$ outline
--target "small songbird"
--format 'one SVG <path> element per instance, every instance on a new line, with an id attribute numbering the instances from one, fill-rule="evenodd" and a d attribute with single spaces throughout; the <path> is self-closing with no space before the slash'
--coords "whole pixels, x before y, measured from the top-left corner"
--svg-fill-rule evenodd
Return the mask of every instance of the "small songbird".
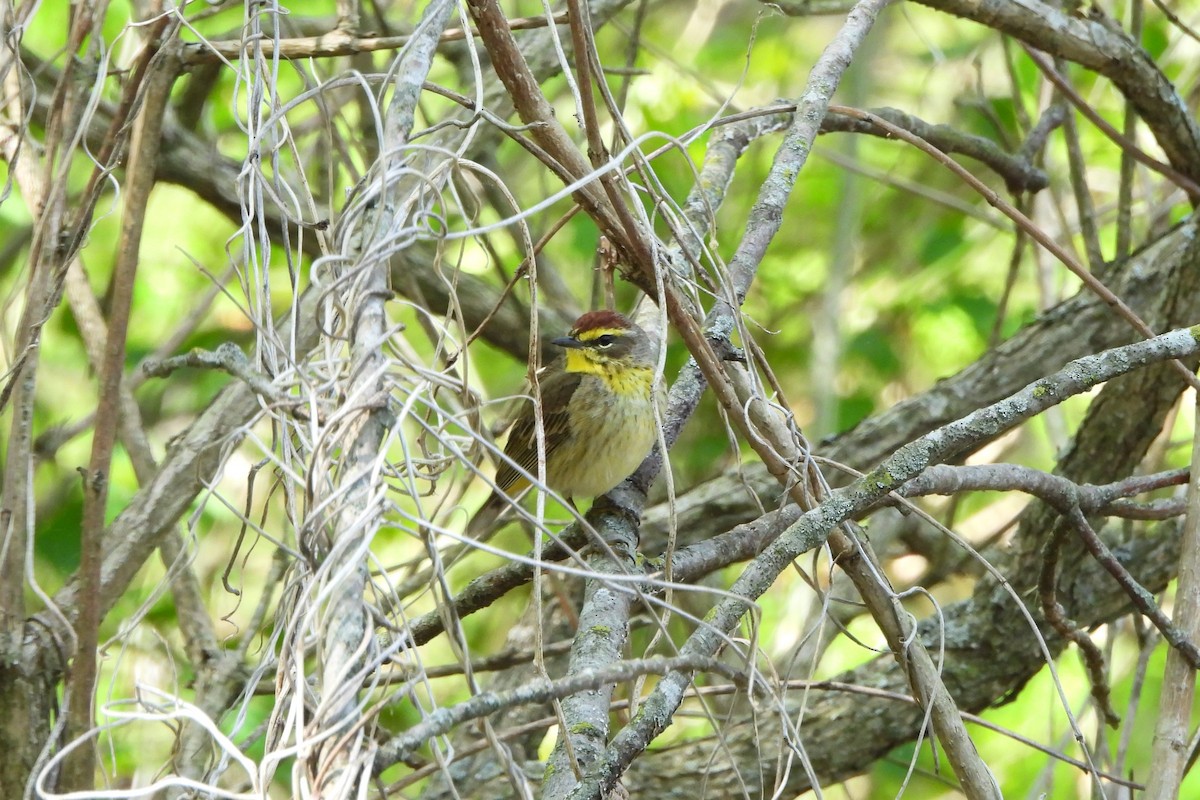
<path id="1" fill-rule="evenodd" d="M 544 432 L 545 484 L 564 498 L 595 497 L 610 491 L 640 465 L 657 440 L 655 369 L 656 344 L 642 328 L 616 312 L 602 310 L 583 314 L 566 337 L 555 338 L 551 343 L 565 349 L 565 358 L 548 365 L 539 381 Z M 525 404 L 511 429 L 495 480 L 497 489 L 468 525 L 468 535 L 485 535 L 500 512 L 531 482 L 517 469 L 538 476 L 538 451 L 536 419 L 533 404 Z"/>

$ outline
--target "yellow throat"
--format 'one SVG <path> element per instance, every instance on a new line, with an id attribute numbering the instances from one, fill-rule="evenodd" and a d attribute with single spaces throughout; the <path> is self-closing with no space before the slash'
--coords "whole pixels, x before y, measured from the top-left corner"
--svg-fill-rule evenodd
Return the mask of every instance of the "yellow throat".
<path id="1" fill-rule="evenodd" d="M 603 380 L 610 391 L 621 396 L 631 395 L 644 397 L 649 394 L 653 382 L 654 372 L 652 368 L 640 365 L 634 365 L 601 357 L 588 349 L 567 350 L 565 368 L 567 372 L 595 375 Z M 597 331 L 595 335 L 601 335 L 604 331 Z"/>

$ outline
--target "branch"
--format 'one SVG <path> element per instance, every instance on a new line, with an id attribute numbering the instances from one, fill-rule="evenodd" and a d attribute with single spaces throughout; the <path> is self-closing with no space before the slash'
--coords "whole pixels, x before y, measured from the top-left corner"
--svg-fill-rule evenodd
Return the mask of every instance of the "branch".
<path id="1" fill-rule="evenodd" d="M 1090 121 L 1106 136 L 1121 148 L 1123 152 L 1150 169 L 1162 175 L 1185 191 L 1194 203 L 1200 201 L 1200 186 L 1193 180 L 1147 154 L 1133 141 L 1119 132 L 1098 114 L 1094 108 L 1077 92 L 1072 84 L 1057 70 L 1052 62 L 1039 52 L 1027 46 L 1025 50 L 1029 57 L 1064 96 Z"/>
<path id="2" fill-rule="evenodd" d="M 947 495 L 967 491 L 1019 491 L 1036 496 L 1060 510 L 1076 506 L 1084 513 L 1123 516 L 1128 506 L 1115 504 L 1117 500 L 1185 483 L 1188 477 L 1188 469 L 1178 469 L 1145 476 L 1135 476 L 1101 485 L 1075 483 L 1063 476 L 1020 465 L 995 463 L 975 465 L 937 465 L 930 468 L 903 487 L 900 494 L 909 498 L 928 495 Z"/>
<path id="3" fill-rule="evenodd" d="M 1033 675 L 1047 666 L 1054 677 L 1053 659 L 1065 644 L 1059 637 L 1045 637 L 1032 625 L 1022 598 L 1031 594 L 1046 538 L 1062 522 L 1056 511 L 1038 503 L 1027 507 L 1013 541 L 989 554 L 987 563 L 994 578 L 978 582 L 972 597 L 921 623 L 926 641 L 944 641 L 949 649 L 943 675 L 961 708 L 977 710 L 1014 696 Z M 1056 471 L 1079 483 L 1132 473 L 1158 437 L 1184 386 L 1175 371 L 1162 364 L 1109 381 L 1089 406 L 1087 415 Z M 899 744 L 915 739 L 921 726 L 920 716 L 873 704 L 808 702 L 798 697 L 789 703 L 792 714 L 804 713 L 804 746 L 821 781 L 836 781 L 856 773 Z M 1076 549 L 1059 580 L 1059 598 L 1082 624 L 1108 621 L 1128 611 L 1129 599 L 1102 569 Z M 725 792 L 736 796 L 762 778 L 757 766 L 774 762 L 782 736 L 763 731 L 761 715 L 738 714 L 739 730 L 751 736 L 731 735 Z M 1174 263 L 1158 287 L 1157 313 L 1164 321 L 1196 319 L 1200 305 L 1195 244 L 1177 241 L 1168 260 Z M 1156 592 L 1176 573 L 1179 541 L 1171 535 L 1138 535 L 1115 550 L 1122 563 L 1135 568 L 1139 583 Z M 865 680 L 900 691 L 905 688 L 904 676 L 882 657 L 846 680 Z M 670 779 L 671 771 L 661 759 L 642 760 L 652 774 L 639 773 L 643 785 Z M 799 794 L 812 787 L 806 773 L 793 769 L 782 793 Z M 1065 715 L 1082 741 L 1067 698 L 1062 697 L 1059 715 Z M 708 775 L 714 795 L 723 793 L 715 770 Z M 764 753 L 763 741 L 773 743 Z"/>
<path id="4" fill-rule="evenodd" d="M 499 290 L 474 274 L 455 273 L 452 283 L 434 267 L 437 261 L 431 245 L 420 243 L 395 255 L 391 261 L 393 288 L 437 314 L 446 315 L 458 308 L 468 329 L 474 329 L 494 314 L 482 333 L 484 340 L 522 360 L 528 355 L 529 312 L 513 298 L 504 299 L 496 311 Z M 186 188 L 238 226 L 244 224 L 242 203 L 235 190 L 239 184 L 242 162 L 216 154 L 199 136 L 167 120 L 164 124 L 157 179 Z M 54 65 L 43 62 L 27 53 L 22 54 L 38 81 L 34 117 L 44 123 L 51 110 L 51 91 L 58 72 Z M 85 135 L 90 147 L 100 148 L 116 109 L 102 100 L 88 121 Z M 272 204 L 261 209 L 265 229 L 296 233 L 299 224 Z M 539 307 L 540 330 L 563 330 L 573 321 L 552 308 Z M 318 236 L 300 237 L 305 254 L 315 258 L 325 254 Z M 438 145 L 450 150 L 457 146 L 447 137 L 458 128 L 450 127 Z M 328 224 L 320 219 L 301 223 L 311 228 L 324 229 Z M 546 343 L 542 352 L 547 359 L 556 350 Z M 485 135 L 477 147 L 487 147 Z M 469 119 L 471 111 L 459 116 Z M 539 62 L 540 70 L 548 68 Z M 334 89 L 336 81 L 327 85 Z"/>
<path id="5" fill-rule="evenodd" d="M 927 142 L 904 130 L 867 112 L 839 107 L 842 112 L 870 122 L 909 142 L 941 162 L 979 193 L 991 204 L 1011 219 L 1054 256 L 1074 275 L 1109 305 L 1140 334 L 1147 337 L 1153 336 L 1154 332 L 1121 298 L 1114 293 L 1097 277 L 1075 259 L 1073 255 L 1036 225 L 1022 212 L 1005 201 L 973 175 Z M 1200 390 L 1200 382 L 1192 372 L 1182 364 L 1176 364 L 1181 374 L 1195 389 Z"/>
<path id="6" fill-rule="evenodd" d="M 540 90 L 538 80 L 508 29 L 505 17 L 495 0 L 468 0 L 468 8 L 477 25 L 497 76 L 503 84 L 522 123 L 529 126 L 532 137 L 549 157 L 543 161 L 563 183 L 574 187 L 573 197 L 595 222 L 603 235 L 607 236 L 625 257 L 627 263 L 645 265 L 652 275 L 654 260 L 644 234 L 631 225 L 627 210 L 621 205 L 614 206 L 604 191 L 588 178 L 594 172 L 581 155 L 557 118 L 553 107 Z M 652 296 L 654 283 L 643 280 L 638 286 Z"/>
<path id="7" fill-rule="evenodd" d="M 828 499 L 806 514 L 746 568 L 730 590 L 730 594 L 745 599 L 723 601 L 706 616 L 707 625 L 695 631 L 680 650 L 682 655 L 712 655 L 723 645 L 725 638 L 749 609 L 749 603 L 766 591 L 795 558 L 823 542 L 837 526 L 876 503 L 933 464 L 956 456 L 974 444 L 1008 429 L 1090 387 L 1158 361 L 1200 353 L 1200 327 L 1175 331 L 1143 342 L 1077 360 L 1048 378 L 1035 382 L 1009 398 L 975 412 L 901 448 L 882 465 L 844 489 L 833 491 Z M 620 774 L 670 722 L 692 678 L 685 672 L 673 672 L 661 681 L 644 704 L 642 713 L 615 736 L 596 772 L 586 777 L 577 791 L 581 797 L 598 797 L 615 783 Z"/>
<path id="8" fill-rule="evenodd" d="M 173 529 L 164 538 L 160 547 L 161 560 L 170 581 L 178 622 L 191 668 L 197 675 L 195 682 L 197 705 L 212 718 L 231 706 L 246 677 L 241 653 L 221 647 L 204 603 L 203 592 L 180 533 Z M 108 331 L 99 305 L 81 265 L 76 261 L 68 270 L 65 287 L 66 296 L 94 370 L 99 373 Z M 158 469 L 132 389 L 135 381 L 126 376 L 121 385 L 120 436 L 140 486 L 149 483 Z M 203 773 L 202 763 L 208 756 L 208 733 L 203 727 L 189 722 L 180 733 L 179 752 L 176 762 L 185 778 L 199 779 Z"/>
<path id="9" fill-rule="evenodd" d="M 860 774 L 894 748 L 917 738 L 924 717 L 919 707 L 856 694 L 829 693 L 814 696 L 795 691 L 785 697 L 786 709 L 776 715 L 740 707 L 723 729 L 723 747 L 716 750 L 704 739 L 648 752 L 634 764 L 624 781 L 633 797 L 667 797 L 670 788 L 695 778 L 696 763 L 705 763 L 706 791 L 714 797 L 800 796 L 814 787 L 803 771 L 794 769 L 775 786 L 773 765 L 788 752 L 782 719 L 804 716 L 800 736 L 820 787 Z M 993 587 L 978 587 L 974 597 L 945 607 L 941 625 L 934 619 L 921 624 L 921 637 L 932 647 L 943 637 L 949 649 L 943 675 L 962 711 L 977 713 L 1013 699 L 1033 674 L 1044 668 L 1043 656 L 1024 620 L 1012 607 L 1011 597 L 999 598 Z M 1132 610 L 1127 597 L 1104 570 L 1087 558 L 1073 562 L 1071 578 L 1059 595 L 1079 625 L 1090 628 L 1112 622 Z M 1115 549 L 1119 559 L 1152 591 L 1161 591 L 1175 575 L 1179 557 L 1179 538 L 1172 523 L 1133 537 Z M 883 655 L 831 679 L 837 682 L 898 695 L 912 695 L 908 683 L 889 655 Z M 1051 633 L 1044 638 L 1052 656 L 1059 655 L 1067 643 Z M 1016 585 L 1016 592 L 1023 594 L 1024 584 Z"/>
<path id="10" fill-rule="evenodd" d="M 1128 341 L 1128 336 L 1112 325 L 1107 306 L 1085 291 L 1057 306 L 954 377 L 940 381 L 925 393 L 904 401 L 834 440 L 825 450 L 832 459 L 860 466 L 870 465 L 901 444 L 980 405 L 994 401 L 1022 383 L 1038 378 L 1040 368 L 1053 367 L 1091 351 Z M 719 547 L 734 549 L 730 554 L 704 553 L 716 545 L 702 542 L 739 523 L 749 524 L 758 511 L 742 487 L 747 484 L 765 496 L 775 484 L 760 464 L 752 464 L 738 477 L 722 478 L 695 488 L 675 501 L 680 531 L 698 543 L 699 551 L 686 553 L 686 558 L 709 564 L 745 560 L 760 550 L 732 533 Z M 708 146 L 701 174 L 684 206 L 691 225 L 678 233 L 687 253 L 696 251 L 712 216 L 723 200 L 738 159 L 753 141 L 776 130 L 792 118 L 788 113 L 765 115 L 760 111 L 718 128 Z M 1153 325 L 1161 328 L 1164 295 L 1174 283 L 1172 273 L 1191 268 L 1190 246 L 1194 239 L 1195 221 L 1187 221 L 1134 256 L 1119 274 L 1112 288 Z M 494 600 L 529 581 L 535 568 L 525 561 L 513 561 L 474 579 L 452 601 L 457 614 L 464 617 L 490 605 Z M 707 384 L 691 362 L 672 385 L 667 427 L 668 444 L 690 414 Z M 665 552 L 666 506 L 650 510 L 642 531 L 642 552 Z M 545 561 L 562 560 L 585 545 L 587 537 L 572 525 L 559 536 L 565 548 L 550 543 L 541 555 Z M 409 630 L 416 644 L 425 642 L 442 631 L 442 620 L 435 611 L 416 619 Z M 636 484 L 648 487 L 662 464 L 657 450 L 635 476 Z M 1174 513 L 1170 507 L 1119 505 L 1123 514 L 1149 514 L 1158 519 Z"/>
<path id="11" fill-rule="evenodd" d="M 86 597 L 95 597 L 100 593 L 104 527 L 111 463 L 118 432 L 127 337 L 140 249 L 148 202 L 154 182 L 162 122 L 172 87 L 179 73 L 177 60 L 169 45 L 179 25 L 167 29 L 167 16 L 152 28 L 145 58 L 148 74 L 142 106 L 136 120 L 127 179 L 123 190 L 124 208 L 118 250 L 110 287 L 112 299 L 101 367 L 99 392 L 90 459 L 85 475 L 79 577 Z M 68 741 L 84 737 L 94 726 L 94 691 L 98 675 L 96 656 L 102 614 L 99 604 L 85 602 L 76 614 L 76 648 L 67 687 Z M 68 791 L 89 791 L 95 784 L 95 761 L 93 748 L 80 746 L 64 763 L 60 787 Z"/>
<path id="12" fill-rule="evenodd" d="M 240 348 L 232 342 L 225 342 L 214 351 L 208 351 L 197 348 L 187 353 L 160 360 L 149 360 L 143 363 L 142 369 L 147 377 L 164 378 L 181 368 L 219 369 L 240 380 L 256 394 L 276 405 L 289 406 L 306 402 L 302 398 L 290 396 L 278 387 L 269 376 L 255 369 Z"/>
<path id="13" fill-rule="evenodd" d="M 413 38 L 410 34 L 394 36 L 359 36 L 355 32 L 338 27 L 320 35 L 285 39 L 264 39 L 250 43 L 245 40 L 215 41 L 188 43 L 183 49 L 183 63 L 188 66 L 242 59 L 248 57 L 271 59 L 277 56 L 285 60 L 342 56 L 405 48 Z M 548 27 L 547 17 L 542 16 L 511 19 L 508 23 L 512 30 L 525 30 Z M 438 38 L 438 43 L 442 44 L 479 36 L 478 31 L 448 28 Z M 566 13 L 559 13 L 552 17 L 554 25 L 562 25 L 566 20 Z"/>
<path id="14" fill-rule="evenodd" d="M 1154 733 L 1150 775 L 1145 797 L 1149 800 L 1168 800 L 1179 795 L 1180 784 L 1189 766 L 1189 732 L 1191 728 L 1191 710 L 1194 697 L 1197 665 L 1181 646 L 1168 652 Z M 1181 630 L 1183 641 L 1193 647 L 1200 642 L 1200 468 L 1197 461 L 1200 449 L 1200 404 L 1193 408 L 1192 474 L 1188 486 L 1188 508 L 1183 530 L 1183 543 L 1179 566 L 1179 578 L 1175 595 L 1174 621 Z"/>
<path id="15" fill-rule="evenodd" d="M 319 665 L 315 689 L 320 701 L 307 726 L 321 745 L 305 749 L 309 785 L 317 796 L 348 796 L 364 783 L 370 768 L 369 750 L 364 753 L 359 694 L 361 665 L 371 652 L 374 637 L 364 597 L 368 582 L 368 545 L 382 523 L 383 506 L 378 500 L 386 491 L 379 466 L 386 452 L 385 439 L 394 421 L 386 403 L 377 401 L 389 393 L 388 362 L 383 349 L 392 332 L 385 303 L 391 298 L 387 253 L 404 241 L 396 234 L 427 209 L 421 204 L 437 194 L 451 173 L 435 166 L 413 170 L 430 183 L 406 173 L 422 152 L 407 150 L 423 85 L 434 58 L 439 37 L 458 5 L 452 0 L 431 0 L 424 10 L 413 38 L 394 65 L 394 93 L 385 115 L 381 156 L 365 186 L 368 198 L 357 197 L 345 214 L 340 242 L 345 263 L 341 302 L 349 322 L 349 357 L 352 365 L 337 393 L 345 399 L 337 411 L 340 425 L 330 425 L 328 452 L 341 451 L 335 475 L 310 481 L 315 502 L 303 528 L 314 540 L 328 535 L 329 543 L 311 577 L 321 601 L 316 620 Z M 280 658 L 280 676 L 304 673 L 291 659 Z M 307 553 L 321 552 L 309 540 Z"/>
<path id="16" fill-rule="evenodd" d="M 153 481 L 141 488 L 109 527 L 99 603 L 106 612 L 125 589 L 152 551 L 218 471 L 225 455 L 262 410 L 258 395 L 240 382 L 225 388 L 187 429 L 175 439 Z M 191 134 L 168 126 L 165 130 L 158 178 L 181 182 L 241 225 L 242 211 L 240 200 L 227 189 L 238 185 L 239 167 L 228 160 L 213 159 L 210 150 Z M 280 341 L 294 342 L 293 357 L 300 358 L 317 344 L 319 292 L 309 288 L 293 304 L 293 312 L 277 322 L 274 331 Z M 428 254 L 417 248 L 407 253 L 413 260 L 395 258 L 391 269 L 417 275 L 436 312 L 438 301 L 447 304 L 449 288 L 429 266 Z M 496 336 L 500 347 L 525 357 L 528 327 L 513 306 L 498 317 L 485 336 Z M 546 76 L 558 68 L 552 51 L 535 31 L 522 45 L 530 50 L 533 68 Z M 39 636 L 25 645 L 43 649 L 47 658 L 57 649 L 53 638 L 40 635 L 58 629 L 59 618 L 43 611 L 33 629 Z M 462 274 L 455 277 L 459 288 L 476 286 L 480 291 L 465 295 L 476 303 L 463 303 L 467 314 L 475 311 L 481 321 L 487 312 L 481 280 Z M 53 597 L 70 622 L 75 616 L 79 598 L 79 585 L 71 582 Z M 628 0 L 605 0 L 592 9 L 593 19 L 605 20 Z M 289 228 L 288 221 L 270 206 L 264 225 L 271 229 Z M 447 139 L 438 144 L 453 151 L 463 132 L 452 126 L 444 129 Z M 51 78 L 58 74 L 53 67 L 29 58 L 37 76 Z M 103 130 L 95 121 L 86 134 L 99 146 Z M 43 119 L 50 109 L 45 90 L 36 94 Z M 101 103 L 93 120 L 111 119 L 112 107 Z M 26 650 L 26 661 L 40 664 L 41 657 Z M 4 486 L 15 491 L 23 482 L 7 481 Z M 556 331 L 563 327 L 560 321 L 545 328 Z M 553 312 L 545 311 L 548 319 L 555 319 Z M 20 459 L 10 459 L 7 463 L 15 465 Z"/>
<path id="17" fill-rule="evenodd" d="M 1035 193 L 1047 187 L 1050 182 L 1046 173 L 1032 162 L 1033 153 L 1012 154 L 1005 152 L 992 140 L 957 130 L 949 125 L 929 123 L 899 110 L 890 108 L 870 109 L 870 114 L 908 131 L 931 144 L 944 153 L 956 153 L 968 156 L 983 163 L 1004 179 L 1008 191 L 1015 194 L 1024 192 Z M 837 108 L 831 108 L 822 124 L 822 132 L 852 132 L 892 138 L 864 119 L 845 114 Z"/>
<path id="18" fill-rule="evenodd" d="M 919 0 L 923 5 L 970 20 L 1010 35 L 1052 55 L 1074 62 L 1110 79 L 1142 117 L 1174 167 L 1193 181 L 1200 180 L 1200 127 L 1186 103 L 1148 54 L 1104 15 L 1096 19 L 1070 16 L 1059 8 L 1034 0 Z"/>
<path id="19" fill-rule="evenodd" d="M 507 708 L 546 702 L 586 691 L 591 691 L 646 675 L 667 675 L 678 670 L 701 671 L 722 675 L 743 686 L 746 676 L 716 658 L 682 655 L 673 657 L 655 657 L 615 662 L 601 669 L 587 670 L 556 681 L 538 678 L 517 689 L 501 692 L 483 692 L 455 706 L 436 709 L 422 722 L 394 737 L 377 752 L 376 774 L 390 765 L 404 760 L 432 738 L 446 733 L 465 722 L 485 717 Z"/>
<path id="20" fill-rule="evenodd" d="M 1110 726 L 1116 728 L 1120 722 L 1120 718 L 1112 707 L 1110 697 L 1111 693 L 1105 678 L 1104 658 L 1099 649 L 1089 636 L 1067 617 L 1065 609 L 1057 600 L 1057 577 L 1060 554 L 1069 533 L 1068 526 L 1059 525 L 1054 529 L 1045 548 L 1038 583 L 1038 595 L 1043 616 L 1053 629 L 1063 638 L 1074 643 L 1080 650 L 1091 687 L 1092 698 L 1098 712 Z M 1066 519 L 1073 525 L 1077 523 L 1078 509 L 1074 508 Z"/>

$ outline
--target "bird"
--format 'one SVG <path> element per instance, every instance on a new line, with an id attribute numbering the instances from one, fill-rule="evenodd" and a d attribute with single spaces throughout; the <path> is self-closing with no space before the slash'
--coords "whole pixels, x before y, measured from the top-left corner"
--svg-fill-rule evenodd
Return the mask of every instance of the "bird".
<path id="1" fill-rule="evenodd" d="M 580 315 L 566 336 L 553 339 L 550 343 L 564 349 L 564 356 L 553 361 L 539 378 L 545 453 L 545 485 L 574 505 L 575 498 L 600 496 L 610 491 L 635 470 L 654 447 L 659 432 L 655 409 L 663 396 L 654 376 L 658 345 L 646 331 L 626 317 L 612 310 L 597 310 Z M 495 490 L 466 527 L 469 536 L 487 535 L 501 512 L 531 483 L 527 475 L 538 477 L 537 421 L 533 404 L 524 404 L 511 428 L 495 478 Z"/>

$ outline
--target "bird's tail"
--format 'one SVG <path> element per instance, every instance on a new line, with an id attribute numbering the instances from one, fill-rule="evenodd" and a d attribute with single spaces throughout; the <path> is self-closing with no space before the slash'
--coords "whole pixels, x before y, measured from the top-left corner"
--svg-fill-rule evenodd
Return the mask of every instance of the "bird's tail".
<path id="1" fill-rule="evenodd" d="M 494 492 L 468 522 L 464 535 L 467 540 L 483 542 L 491 538 L 501 527 L 500 517 L 512 501 L 504 494 Z M 427 565 L 409 577 L 400 585 L 399 596 L 403 597 L 429 584 L 434 570 Z M 442 569 L 448 569 L 465 556 L 473 549 L 469 541 L 464 541 L 445 548 L 439 554 Z"/>
<path id="2" fill-rule="evenodd" d="M 512 500 L 505 494 L 495 491 L 479 509 L 467 524 L 464 535 L 471 540 L 480 541 L 487 541 L 499 528 L 499 519 L 503 512 L 510 507 Z"/>

